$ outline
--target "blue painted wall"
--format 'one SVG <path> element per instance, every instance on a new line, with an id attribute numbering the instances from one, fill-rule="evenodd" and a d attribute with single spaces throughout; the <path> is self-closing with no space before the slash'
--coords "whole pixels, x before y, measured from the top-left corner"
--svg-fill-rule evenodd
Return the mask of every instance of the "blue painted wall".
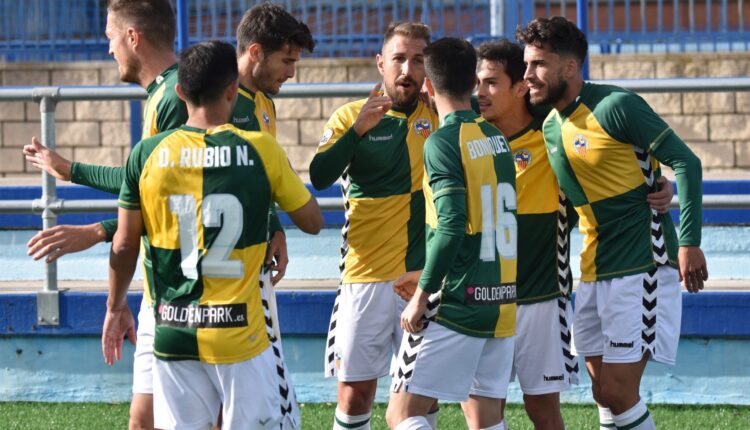
<path id="1" fill-rule="evenodd" d="M 127 344 L 123 353 L 123 360 L 110 367 L 105 365 L 101 355 L 100 332 L 104 311 L 105 295 L 101 293 L 61 293 L 61 326 L 56 328 L 36 326 L 36 300 L 33 294 L 0 294 L 0 401 L 127 401 L 130 397 L 131 372 L 133 347 Z M 642 396 L 649 402 L 689 404 L 696 403 L 721 403 L 750 405 L 750 321 L 747 311 L 750 307 L 750 293 L 711 292 L 694 295 L 683 294 L 682 335 L 676 367 L 650 363 L 643 381 Z M 304 402 L 335 401 L 335 381 L 322 378 L 325 337 L 330 312 L 335 296 L 334 292 L 285 292 L 278 293 L 281 328 L 284 335 L 284 350 L 300 400 Z M 590 403 L 590 381 L 583 374 L 582 383 L 562 396 L 562 401 Z M 511 384 L 508 401 L 521 402 L 521 395 L 517 384 Z M 381 380 L 378 401 L 386 401 L 388 379 Z M 140 294 L 129 294 L 129 304 L 134 311 L 140 305 Z"/>

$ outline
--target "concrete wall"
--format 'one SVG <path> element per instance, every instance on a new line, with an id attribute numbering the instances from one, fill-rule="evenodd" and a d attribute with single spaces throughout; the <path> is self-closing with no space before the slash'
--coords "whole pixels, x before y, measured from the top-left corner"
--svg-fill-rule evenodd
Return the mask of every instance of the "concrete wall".
<path id="1" fill-rule="evenodd" d="M 643 95 L 700 157 L 705 169 L 750 169 L 750 92 L 715 93 L 649 94 Z M 59 152 L 66 157 L 85 162 L 120 166 L 127 158 L 130 143 L 129 122 L 130 111 L 127 102 L 82 102 L 62 102 L 57 109 L 57 135 Z M 700 54 L 673 54 L 594 56 L 591 62 L 591 79 L 744 76 L 750 75 L 750 53 Z M 335 108 L 349 100 L 338 98 L 315 99 L 277 99 L 278 139 L 285 147 L 294 166 L 306 180 L 308 166 L 321 135 L 325 121 Z M 0 64 L 0 83 L 5 86 L 22 85 L 110 85 L 119 83 L 115 61 L 78 63 Z M 24 162 L 20 149 L 34 135 L 40 135 L 38 106 L 34 103 L 0 103 L 0 177 L 36 176 L 36 172 Z M 379 77 L 373 59 L 306 59 L 301 62 L 293 82 L 354 82 L 377 81 Z"/>

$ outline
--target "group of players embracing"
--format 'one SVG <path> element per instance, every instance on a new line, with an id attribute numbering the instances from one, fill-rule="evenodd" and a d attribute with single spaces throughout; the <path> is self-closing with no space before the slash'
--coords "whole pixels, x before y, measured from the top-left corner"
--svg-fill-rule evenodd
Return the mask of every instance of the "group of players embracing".
<path id="1" fill-rule="evenodd" d="M 311 185 L 320 190 L 340 181 L 345 202 L 340 284 L 333 309 L 324 360 L 326 376 L 338 378 L 338 399 L 333 429 L 368 429 L 378 378 L 392 375 L 391 393 L 386 418 L 391 429 L 437 429 L 438 400 L 460 402 L 469 429 L 505 429 L 504 406 L 509 382 L 518 379 L 529 418 L 537 429 L 563 429 L 559 394 L 578 381 L 578 356 L 584 356 L 603 429 L 654 429 L 655 425 L 639 395 L 640 380 L 648 360 L 674 364 L 681 321 L 681 279 L 690 293 L 701 290 L 708 274 L 701 249 L 701 162 L 641 97 L 617 87 L 584 82 L 581 71 L 589 47 L 584 34 L 565 17 L 536 18 L 516 32 L 518 44 L 504 39 L 475 46 L 457 37 L 432 41 L 428 26 L 412 22 L 392 23 L 375 62 L 382 79 L 365 99 L 341 105 L 329 118 L 309 170 Z M 285 234 L 275 209 L 276 203 L 302 231 L 316 235 L 323 223 L 318 205 L 290 165 L 276 138 L 276 111 L 271 98 L 294 73 L 301 51 L 312 52 L 315 44 L 308 27 L 279 6 L 265 3 L 246 11 L 237 29 L 237 47 L 215 41 L 198 43 L 174 55 L 175 19 L 168 0 L 109 0 L 106 34 L 122 80 L 139 84 L 147 90 L 142 139 L 132 150 L 125 167 L 107 167 L 69 161 L 34 140 L 23 149 L 29 163 L 61 179 L 119 194 L 118 219 L 85 226 L 62 225 L 40 232 L 29 242 L 29 254 L 48 261 L 111 240 L 108 305 L 101 339 L 106 363 L 121 359 L 123 335 L 136 344 L 130 428 L 191 429 L 293 429 L 303 427 L 275 322 L 273 286 L 283 277 L 288 261 Z M 145 288 L 137 332 L 125 297 L 141 254 Z M 570 230 L 577 222 L 583 235 L 575 313 L 571 306 Z M 661 175 L 660 162 L 673 169 L 680 194 L 680 230 L 678 235 L 667 211 L 674 191 Z"/>

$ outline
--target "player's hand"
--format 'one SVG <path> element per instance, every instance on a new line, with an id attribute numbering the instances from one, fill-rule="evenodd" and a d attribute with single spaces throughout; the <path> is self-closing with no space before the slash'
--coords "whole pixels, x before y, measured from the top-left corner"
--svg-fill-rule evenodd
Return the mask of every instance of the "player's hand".
<path id="1" fill-rule="evenodd" d="M 41 231 L 31 238 L 27 244 L 28 249 L 27 254 L 36 260 L 46 257 L 46 263 L 53 262 L 65 254 L 78 252 L 89 248 L 105 240 L 106 233 L 101 225 L 97 223 L 83 226 L 67 225 L 60 225 Z"/>
<path id="2" fill-rule="evenodd" d="M 27 161 L 35 167 L 48 173 L 58 179 L 66 181 L 70 181 L 71 173 L 71 162 L 64 158 L 54 151 L 49 149 L 41 144 L 36 137 L 32 137 L 31 144 L 23 146 L 23 153 Z"/>
<path id="3" fill-rule="evenodd" d="M 393 287 L 395 293 L 404 300 L 409 301 L 415 293 L 422 270 L 407 272 L 401 276 L 394 282 Z"/>
<path id="4" fill-rule="evenodd" d="M 706 262 L 703 252 L 698 246 L 680 246 L 678 256 L 680 281 L 683 281 L 686 288 L 690 293 L 696 293 L 704 288 L 704 283 L 708 278 L 708 274 Z"/>
<path id="5" fill-rule="evenodd" d="M 129 340 L 134 346 L 136 343 L 136 336 L 134 319 L 126 301 L 124 304 L 113 308 L 108 305 L 105 317 L 102 332 L 102 350 L 104 358 L 106 364 L 113 365 L 115 361 L 120 361 L 122 354 L 123 335 L 127 334 Z"/>
<path id="6" fill-rule="evenodd" d="M 674 189 L 672 183 L 664 177 L 659 177 L 657 180 L 657 189 L 659 190 L 647 195 L 647 201 L 650 207 L 661 214 L 668 213 L 670 204 L 674 195 Z"/>
<path id="7" fill-rule="evenodd" d="M 289 261 L 288 256 L 285 233 L 282 231 L 276 231 L 273 235 L 270 240 L 266 257 L 266 265 L 270 267 L 272 276 L 271 281 L 273 285 L 276 285 L 284 276 Z"/>
<path id="8" fill-rule="evenodd" d="M 424 328 L 424 316 L 426 311 L 428 295 L 423 289 L 417 289 L 401 315 L 400 325 L 407 333 L 416 333 L 420 331 Z"/>
<path id="9" fill-rule="evenodd" d="M 362 137 L 371 129 L 378 124 L 385 114 L 392 107 L 392 101 L 389 97 L 380 94 L 380 90 L 382 83 L 377 83 L 371 91 L 367 100 L 361 109 L 358 116 L 353 125 L 354 130 L 358 136 Z"/>

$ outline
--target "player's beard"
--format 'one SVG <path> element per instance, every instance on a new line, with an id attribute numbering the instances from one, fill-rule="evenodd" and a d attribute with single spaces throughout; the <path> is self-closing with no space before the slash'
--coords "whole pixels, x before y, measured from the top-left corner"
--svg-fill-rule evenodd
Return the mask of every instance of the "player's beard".
<path id="1" fill-rule="evenodd" d="M 252 72 L 253 79 L 258 90 L 270 95 L 277 95 L 280 89 L 280 85 L 276 86 L 277 79 L 274 78 L 273 73 L 268 64 L 267 59 L 264 58 L 254 69 Z"/>
<path id="2" fill-rule="evenodd" d="M 408 107 L 413 105 L 416 103 L 421 87 L 415 80 L 407 76 L 401 78 L 396 80 L 392 85 L 386 83 L 385 94 L 393 100 L 393 105 L 397 107 Z M 398 85 L 405 82 L 410 84 L 409 92 L 405 91 L 403 87 Z"/>
<path id="3" fill-rule="evenodd" d="M 556 103 L 562 99 L 567 89 L 567 81 L 563 80 L 562 73 L 561 71 L 557 79 L 557 83 L 558 84 L 554 85 L 548 82 L 544 84 L 546 85 L 547 93 L 542 99 L 531 100 L 531 105 L 552 105 Z"/>
<path id="4" fill-rule="evenodd" d="M 123 65 L 124 69 L 120 77 L 122 82 L 130 83 L 141 84 L 139 76 L 142 69 L 142 65 L 139 59 L 135 56 L 131 56 L 126 59 Z"/>

